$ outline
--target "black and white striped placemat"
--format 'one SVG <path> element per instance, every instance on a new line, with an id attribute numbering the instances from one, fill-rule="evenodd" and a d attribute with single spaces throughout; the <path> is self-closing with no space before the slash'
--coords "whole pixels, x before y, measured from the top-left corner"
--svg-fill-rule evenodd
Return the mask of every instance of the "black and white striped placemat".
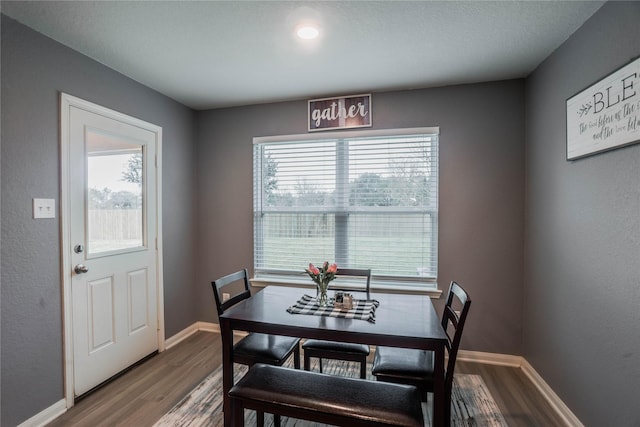
<path id="1" fill-rule="evenodd" d="M 340 308 L 334 307 L 332 299 L 327 306 L 322 307 L 317 304 L 316 298 L 305 294 L 293 305 L 286 310 L 290 313 L 298 314 L 316 315 L 343 318 L 366 320 L 375 324 L 375 311 L 379 304 L 378 300 L 353 300 L 353 308 L 346 310 Z"/>

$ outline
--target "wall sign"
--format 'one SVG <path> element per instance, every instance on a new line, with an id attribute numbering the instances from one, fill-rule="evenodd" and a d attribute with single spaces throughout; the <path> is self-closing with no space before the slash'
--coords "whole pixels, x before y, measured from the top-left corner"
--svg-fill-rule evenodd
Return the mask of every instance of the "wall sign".
<path id="1" fill-rule="evenodd" d="M 567 160 L 571 160 L 634 143 L 640 142 L 640 57 L 629 63 L 566 101 L 567 141 Z"/>
<path id="2" fill-rule="evenodd" d="M 308 130 L 312 131 L 364 127 L 368 127 L 372 126 L 371 113 L 371 94 L 365 95 L 355 95 L 346 97 L 317 99 L 308 101 Z"/>

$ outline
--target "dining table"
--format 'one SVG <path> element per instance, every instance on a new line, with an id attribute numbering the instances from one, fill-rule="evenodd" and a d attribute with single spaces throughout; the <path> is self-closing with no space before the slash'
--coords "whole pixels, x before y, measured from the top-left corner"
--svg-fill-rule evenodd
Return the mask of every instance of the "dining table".
<path id="1" fill-rule="evenodd" d="M 219 319 L 222 342 L 223 396 L 224 426 L 229 427 L 233 425 L 232 403 L 228 393 L 234 383 L 234 332 L 261 333 L 304 338 L 366 344 L 371 345 L 420 349 L 434 351 L 433 426 L 449 426 L 449 420 L 445 418 L 445 405 L 450 403 L 445 395 L 445 352 L 447 337 L 430 297 L 422 294 L 383 293 L 379 292 L 363 293 L 353 292 L 354 298 L 378 301 L 372 319 L 365 319 L 312 314 L 298 314 L 287 311 L 306 295 L 314 294 L 316 289 L 270 285 L 226 311 Z"/>

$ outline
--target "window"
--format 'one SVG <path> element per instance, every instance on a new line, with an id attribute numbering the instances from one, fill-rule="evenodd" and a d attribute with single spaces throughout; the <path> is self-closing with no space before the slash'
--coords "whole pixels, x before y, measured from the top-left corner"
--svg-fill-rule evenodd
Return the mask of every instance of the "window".
<path id="1" fill-rule="evenodd" d="M 372 286 L 415 286 L 434 289 L 437 275 L 438 183 L 438 128 L 422 128 L 387 131 L 337 132 L 299 136 L 254 138 L 254 260 L 256 277 L 283 276 L 300 277 L 309 263 L 335 262 L 340 266 L 354 268 L 372 268 Z"/>

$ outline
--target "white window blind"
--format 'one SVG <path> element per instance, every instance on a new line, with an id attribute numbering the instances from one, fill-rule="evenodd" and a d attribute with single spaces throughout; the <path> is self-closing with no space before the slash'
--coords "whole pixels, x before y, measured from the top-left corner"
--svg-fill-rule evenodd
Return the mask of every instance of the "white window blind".
<path id="1" fill-rule="evenodd" d="M 438 182 L 438 128 L 385 131 L 374 131 L 333 133 L 326 136 L 312 135 L 260 138 L 254 139 L 254 258 L 256 275 L 301 275 L 309 263 L 335 262 L 345 268 L 372 268 L 373 285 L 384 283 L 433 287 L 437 276 Z"/>

